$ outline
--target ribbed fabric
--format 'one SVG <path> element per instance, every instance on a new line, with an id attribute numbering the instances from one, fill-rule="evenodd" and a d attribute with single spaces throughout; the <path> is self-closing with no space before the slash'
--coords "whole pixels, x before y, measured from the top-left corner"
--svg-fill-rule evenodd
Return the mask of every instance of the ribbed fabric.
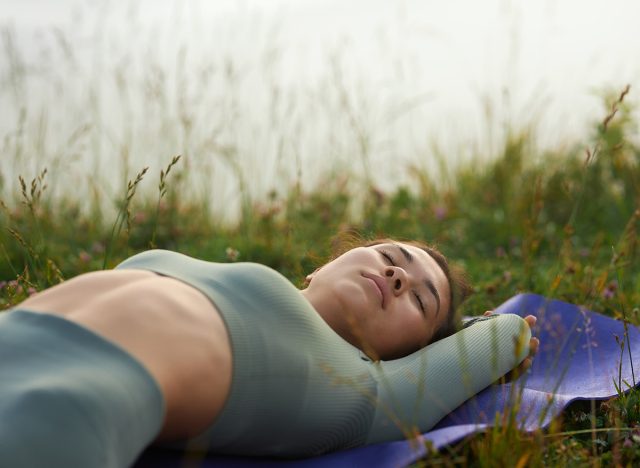
<path id="1" fill-rule="evenodd" d="M 216 453 L 292 457 L 308 456 L 370 443 L 403 438 L 400 426 L 416 424 L 422 432 L 429 429 L 452 409 L 508 371 L 527 354 L 528 328 L 522 319 L 516 316 L 501 317 L 480 323 L 405 358 L 393 361 L 374 363 L 333 331 L 293 285 L 280 274 L 264 266 L 251 263 L 219 264 L 202 261 L 174 252 L 154 250 L 139 254 L 120 264 L 118 268 L 144 269 L 181 280 L 203 292 L 221 313 L 230 335 L 233 357 L 233 374 L 230 395 L 222 412 L 209 430 L 191 442 L 200 447 L 205 446 Z M 514 338 L 522 332 L 525 345 L 516 357 Z"/>
<path id="2" fill-rule="evenodd" d="M 399 439 L 417 428 L 421 432 L 427 431 L 446 415 L 466 400 L 518 365 L 528 353 L 528 344 L 531 334 L 526 322 L 516 314 L 495 315 L 491 320 L 480 321 L 448 338 L 439 341 L 418 352 L 399 360 L 383 362 L 376 366 L 378 378 L 378 403 L 374 420 L 366 442 L 373 443 Z"/>
<path id="3" fill-rule="evenodd" d="M 24 468 L 110 467 L 119 468 L 131 465 L 146 445 L 150 444 L 160 430 L 164 416 L 164 403 L 161 391 L 154 379 L 142 365 L 122 349 L 82 326 L 58 316 L 16 309 L 0 314 L 0 467 Z"/>
<path id="4" fill-rule="evenodd" d="M 203 441 L 216 453 L 292 456 L 307 456 L 363 444 L 373 417 L 373 406 L 363 394 L 375 395 L 375 381 L 371 377 L 368 366 L 361 360 L 359 350 L 345 341 L 328 326 L 294 286 L 280 274 L 265 266 L 251 263 L 219 264 L 202 261 L 173 252 L 154 250 L 134 256 L 116 267 L 146 269 L 182 280 L 205 293 L 221 313 L 230 335 L 233 355 L 233 375 L 229 399 L 215 423 L 196 444 L 200 447 Z"/>

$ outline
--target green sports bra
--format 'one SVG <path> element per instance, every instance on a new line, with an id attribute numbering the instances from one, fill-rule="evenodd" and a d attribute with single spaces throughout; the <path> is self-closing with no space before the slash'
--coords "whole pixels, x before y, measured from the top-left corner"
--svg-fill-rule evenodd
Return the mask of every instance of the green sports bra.
<path id="1" fill-rule="evenodd" d="M 125 260 L 117 268 L 148 270 L 183 281 L 204 293 L 221 313 L 230 337 L 233 356 L 233 374 L 230 394 L 221 413 L 207 431 L 189 442 L 217 453 L 228 454 L 293 457 L 308 456 L 366 444 L 402 439 L 408 435 L 427 431 L 449 412 L 516 366 L 528 354 L 529 328 L 522 318 L 515 315 L 499 315 L 495 319 L 480 322 L 401 359 L 373 362 L 361 351 L 344 340 L 329 327 L 297 289 L 279 273 L 265 266 L 253 263 L 220 264 L 195 259 L 179 253 L 152 249 Z"/>

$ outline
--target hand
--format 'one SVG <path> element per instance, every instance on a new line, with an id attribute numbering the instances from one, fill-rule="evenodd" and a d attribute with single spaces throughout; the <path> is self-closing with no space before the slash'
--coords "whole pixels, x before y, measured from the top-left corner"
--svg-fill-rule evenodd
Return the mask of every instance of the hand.
<path id="1" fill-rule="evenodd" d="M 514 369 L 503 377 L 504 381 L 508 382 L 516 379 L 531 367 L 533 358 L 539 348 L 539 339 L 535 337 L 531 337 L 529 344 L 529 355 L 522 361 L 518 367 Z M 531 330 L 536 323 L 537 318 L 531 314 L 523 318 L 530 328 Z M 493 311 L 487 311 L 482 315 L 487 316 L 493 315 Z"/>
<path id="2" fill-rule="evenodd" d="M 539 339 L 536 337 L 531 337 L 529 344 L 529 354 L 522 362 L 514 371 L 518 371 L 519 375 L 527 370 L 532 365 L 532 361 L 539 348 Z M 528 325 L 531 330 L 536 323 L 537 318 L 532 315 L 529 315 L 524 318 Z"/>

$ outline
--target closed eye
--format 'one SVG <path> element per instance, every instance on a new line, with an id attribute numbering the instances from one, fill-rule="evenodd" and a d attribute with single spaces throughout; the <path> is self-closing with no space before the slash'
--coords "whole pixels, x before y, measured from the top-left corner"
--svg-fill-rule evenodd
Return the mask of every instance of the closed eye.
<path id="1" fill-rule="evenodd" d="M 393 266 L 397 265 L 394 259 L 391 254 L 386 251 L 382 250 L 379 250 L 380 253 L 387 261 L 389 263 Z"/>
<path id="2" fill-rule="evenodd" d="M 425 315 L 426 317 L 426 311 L 423 302 L 418 294 L 414 291 L 414 295 L 418 303 L 420 309 L 424 316 Z"/>

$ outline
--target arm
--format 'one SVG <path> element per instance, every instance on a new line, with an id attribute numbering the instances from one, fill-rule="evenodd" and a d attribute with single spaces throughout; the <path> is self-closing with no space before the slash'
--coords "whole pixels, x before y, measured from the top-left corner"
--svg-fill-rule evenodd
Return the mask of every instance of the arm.
<path id="1" fill-rule="evenodd" d="M 378 394 L 376 412 L 367 443 L 397 440 L 407 436 L 415 427 L 421 432 L 428 431 L 442 418 L 462 403 L 514 368 L 526 358 L 529 352 L 531 333 L 528 323 L 517 315 L 505 314 L 491 319 L 479 322 L 402 359 L 377 363 L 373 374 L 378 383 Z"/>

